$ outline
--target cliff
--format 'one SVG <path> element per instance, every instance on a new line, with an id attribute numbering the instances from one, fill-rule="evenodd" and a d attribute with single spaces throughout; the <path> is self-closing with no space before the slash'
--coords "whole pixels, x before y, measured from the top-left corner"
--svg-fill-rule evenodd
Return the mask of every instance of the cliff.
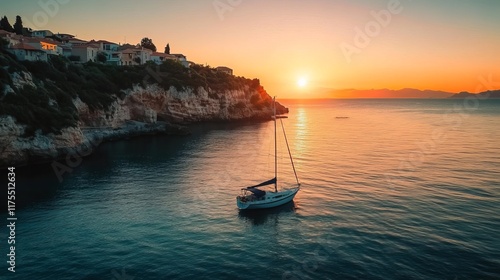
<path id="1" fill-rule="evenodd" d="M 13 65 L 11 58 L 3 56 L 3 64 L 6 60 L 11 65 L 3 65 L 0 104 L 0 166 L 16 166 L 68 157 L 72 151 L 80 151 L 79 154 L 89 154 L 100 142 L 122 139 L 143 134 L 188 134 L 188 130 L 182 125 L 198 122 L 254 120 L 263 120 L 272 119 L 272 100 L 256 79 L 252 80 L 214 72 L 211 68 L 199 66 L 192 69 L 182 69 L 175 65 L 168 65 L 153 79 L 144 83 L 145 77 L 151 76 L 151 68 L 144 67 L 129 67 L 107 66 L 91 64 L 74 66 L 57 58 L 50 64 L 19 63 Z M 287 113 L 287 109 L 278 104 L 276 109 L 280 113 Z M 64 69 L 73 70 L 69 73 L 58 71 L 56 63 Z M 120 70 L 128 81 L 121 83 Z"/>

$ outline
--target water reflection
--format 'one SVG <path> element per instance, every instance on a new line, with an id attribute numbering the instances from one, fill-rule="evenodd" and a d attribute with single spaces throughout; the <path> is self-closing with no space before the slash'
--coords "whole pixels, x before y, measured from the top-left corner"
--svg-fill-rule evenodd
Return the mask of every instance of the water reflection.
<path id="1" fill-rule="evenodd" d="M 305 153 L 307 148 L 307 144 L 305 143 L 305 139 L 307 139 L 308 129 L 308 119 L 306 111 L 304 108 L 297 108 L 296 110 L 297 112 L 295 118 L 296 123 L 294 128 L 295 132 L 293 144 L 294 149 L 297 156 L 301 156 Z"/>
<path id="2" fill-rule="evenodd" d="M 255 226 L 261 225 L 265 224 L 268 220 L 271 221 L 275 221 L 279 220 L 280 215 L 288 213 L 295 213 L 297 208 L 295 203 L 293 200 L 285 204 L 277 207 L 266 209 L 244 210 L 240 210 L 238 215 L 241 220 L 248 222 Z"/>

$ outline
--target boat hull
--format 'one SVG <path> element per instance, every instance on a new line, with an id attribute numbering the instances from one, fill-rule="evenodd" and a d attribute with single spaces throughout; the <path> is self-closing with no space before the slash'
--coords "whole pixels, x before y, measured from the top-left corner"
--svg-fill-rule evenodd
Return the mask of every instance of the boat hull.
<path id="1" fill-rule="evenodd" d="M 287 190 L 279 192 L 273 193 L 268 192 L 262 199 L 253 201 L 241 201 L 240 197 L 237 197 L 237 205 L 240 210 L 261 209 L 265 209 L 280 206 L 289 202 L 292 201 L 299 190 L 298 186 L 297 188 Z"/>

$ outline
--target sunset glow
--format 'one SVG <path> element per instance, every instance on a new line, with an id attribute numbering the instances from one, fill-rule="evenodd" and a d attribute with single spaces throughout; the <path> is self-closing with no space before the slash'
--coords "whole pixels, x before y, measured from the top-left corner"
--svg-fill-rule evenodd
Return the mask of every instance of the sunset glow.
<path id="1" fill-rule="evenodd" d="M 5 279 L 388 279 L 500 279 L 500 142 L 500 0 L 65 0 L 0 0 L 0 168 L 3 176 L 2 247 Z"/>
<path id="2" fill-rule="evenodd" d="M 301 78 L 297 81 L 297 85 L 302 88 L 305 88 L 303 87 L 307 86 L 308 82 L 306 78 Z"/>
<path id="3" fill-rule="evenodd" d="M 332 97 L 331 89 L 397 89 L 408 88 L 437 90 L 454 92 L 486 90 L 479 77 L 490 77 L 494 81 L 500 80 L 500 57 L 498 53 L 500 46 L 500 22 L 497 17 L 500 10 L 500 0 L 470 1 L 403 1 L 388 0 L 326 1 L 322 0 L 310 1 L 285 0 L 275 1 L 202 1 L 134 1 L 130 0 L 97 2 L 89 1 L 64 1 L 56 7 L 42 7 L 40 3 L 27 0 L 3 2 L 2 13 L 13 22 L 16 15 L 21 15 L 25 25 L 37 29 L 46 29 L 56 32 L 73 34 L 82 39 L 103 39 L 118 43 L 138 44 L 143 37 L 151 38 L 161 53 L 168 42 L 173 53 L 183 53 L 189 61 L 214 67 L 225 66 L 232 68 L 235 75 L 259 79 L 270 94 L 290 98 Z M 295 76 L 304 69 L 314 73 L 314 81 Z M 301 91 L 307 87 L 309 93 L 306 97 Z"/>

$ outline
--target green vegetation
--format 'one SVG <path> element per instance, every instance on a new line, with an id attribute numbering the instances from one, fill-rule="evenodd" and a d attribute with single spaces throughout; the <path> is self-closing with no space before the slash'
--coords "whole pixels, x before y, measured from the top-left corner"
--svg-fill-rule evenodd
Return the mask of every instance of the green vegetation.
<path id="1" fill-rule="evenodd" d="M 3 16 L 0 20 L 0 29 L 3 30 L 10 32 L 14 32 L 19 35 L 30 36 L 31 36 L 32 30 L 31 28 L 24 27 L 22 22 L 22 18 L 18 15 L 17 17 L 16 15 L 16 20 L 13 26 L 11 26 L 7 17 Z"/>
<path id="2" fill-rule="evenodd" d="M 8 18 L 5 16 L 3 16 L 0 20 L 0 29 L 5 30 L 9 32 L 15 32 L 15 30 L 9 22 Z"/>
<path id="3" fill-rule="evenodd" d="M 19 16 L 20 15 L 16 16 L 16 21 L 13 27 L 15 31 L 16 34 L 21 35 L 23 34 L 23 25 L 21 17 Z"/>
<path id="4" fill-rule="evenodd" d="M 26 132 L 26 136 L 32 136 L 36 129 L 41 129 L 43 133 L 49 133 L 51 132 L 58 133 L 61 128 L 75 126 L 78 119 L 77 112 L 73 105 L 71 98 L 63 92 L 55 87 L 51 87 L 52 92 L 45 89 L 36 89 L 30 86 L 26 86 L 17 94 L 9 94 L 4 97 L 0 106 L 0 115 L 11 115 L 15 117 L 19 123 L 28 124 Z"/>
<path id="5" fill-rule="evenodd" d="M 189 68 L 184 67 L 178 63 L 169 60 L 160 65 L 160 76 L 166 80 L 164 84 L 174 86 L 179 90 L 188 87 L 196 89 L 200 87 L 204 88 L 205 90 L 220 93 L 229 90 L 236 90 L 245 89 L 246 86 L 251 90 L 257 90 L 261 88 L 259 79 L 252 80 L 242 77 L 237 77 L 226 74 L 227 73 L 217 72 L 215 69 L 208 66 L 197 65 L 193 65 Z M 180 81 L 180 86 L 175 82 Z M 170 73 L 176 74 L 171 76 Z M 165 75 L 161 74 L 168 73 Z"/>
<path id="6" fill-rule="evenodd" d="M 152 50 L 154 52 L 156 52 L 157 49 L 152 40 L 153 39 L 147 38 L 149 37 L 145 37 L 141 40 L 140 45 L 143 47 Z"/>
<path id="7" fill-rule="evenodd" d="M 129 89 L 136 85 L 156 84 L 165 89 L 173 87 L 180 91 L 192 88 L 197 94 L 199 88 L 205 89 L 209 94 L 209 98 L 217 98 L 227 90 L 256 90 L 257 94 L 251 95 L 249 91 L 248 99 L 255 108 L 260 109 L 271 102 L 270 98 L 260 84 L 258 79 L 249 79 L 227 75 L 207 66 L 194 65 L 190 68 L 186 68 L 176 61 L 168 60 L 160 65 L 149 62 L 143 65 L 135 66 L 116 66 L 95 62 L 76 64 L 69 59 L 61 56 L 49 56 L 49 62 L 43 62 L 17 61 L 14 56 L 5 50 L 4 42 L 0 42 L 0 115 L 11 115 L 20 123 L 27 125 L 26 136 L 32 136 L 37 129 L 41 129 L 43 133 L 60 133 L 62 128 L 76 126 L 79 120 L 77 110 L 72 101 L 78 97 L 93 110 L 107 109 L 116 100 L 125 96 L 124 90 Z M 26 84 L 23 88 L 16 88 L 12 79 L 13 75 L 25 75 L 21 72 L 31 72 L 35 87 Z M 244 107 L 243 103 L 236 107 Z"/>

